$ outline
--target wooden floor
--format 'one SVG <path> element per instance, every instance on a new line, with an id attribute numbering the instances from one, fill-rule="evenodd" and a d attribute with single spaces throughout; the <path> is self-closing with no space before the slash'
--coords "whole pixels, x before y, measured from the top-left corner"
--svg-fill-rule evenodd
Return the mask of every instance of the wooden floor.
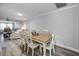
<path id="1" fill-rule="evenodd" d="M 73 51 L 69 50 L 56 46 L 55 47 L 55 52 L 56 50 L 55 56 L 75 56 L 79 56 L 79 54 Z M 34 56 L 44 56 L 42 55 L 44 54 L 39 52 L 39 48 L 37 48 L 36 50 L 35 48 L 35 52 Z M 26 50 L 23 54 L 27 56 L 29 56 L 31 56 L 32 52 L 31 54 L 31 48 L 28 54 L 29 55 L 27 55 Z M 49 51 L 47 49 L 46 53 L 47 51 L 46 56 L 49 56 Z M 54 56 L 53 54 L 52 52 L 52 56 Z"/>
<path id="2" fill-rule="evenodd" d="M 70 50 L 65 49 L 57 46 L 55 46 L 55 52 L 56 50 L 55 56 L 79 56 L 79 54 Z M 39 52 L 39 46 L 36 50 L 35 48 L 35 52 L 34 56 L 42 56 L 44 54 Z M 31 54 L 31 48 L 28 55 L 27 54 L 25 50 L 23 53 L 26 57 L 27 56 L 31 56 L 32 52 Z M 47 51 L 46 56 L 49 56 L 49 51 Z M 53 52 L 52 55 L 53 57 Z M 0 38 L 1 38 L 1 37 L 0 36 Z"/>

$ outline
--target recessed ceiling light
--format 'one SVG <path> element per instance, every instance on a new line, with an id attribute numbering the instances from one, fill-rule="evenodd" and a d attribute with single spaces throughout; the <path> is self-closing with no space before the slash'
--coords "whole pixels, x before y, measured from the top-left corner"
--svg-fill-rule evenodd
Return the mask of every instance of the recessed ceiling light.
<path id="1" fill-rule="evenodd" d="M 19 16 L 23 16 L 23 14 L 21 13 L 16 14 Z"/>

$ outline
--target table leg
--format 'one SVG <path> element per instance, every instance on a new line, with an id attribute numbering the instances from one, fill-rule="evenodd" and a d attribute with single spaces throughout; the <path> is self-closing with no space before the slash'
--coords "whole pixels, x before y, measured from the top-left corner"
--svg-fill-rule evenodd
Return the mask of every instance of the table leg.
<path id="1" fill-rule="evenodd" d="M 44 46 L 43 52 L 43 56 L 46 56 L 46 43 L 43 43 L 43 48 Z"/>

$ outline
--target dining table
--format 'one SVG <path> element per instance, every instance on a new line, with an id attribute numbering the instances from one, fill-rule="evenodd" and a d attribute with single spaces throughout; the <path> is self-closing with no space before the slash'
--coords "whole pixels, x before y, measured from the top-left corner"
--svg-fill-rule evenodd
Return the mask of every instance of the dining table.
<path id="1" fill-rule="evenodd" d="M 48 42 L 52 39 L 52 35 L 50 34 L 44 35 L 40 34 L 42 35 L 32 35 L 33 42 L 34 41 L 35 41 L 39 43 L 43 44 L 43 49 L 44 47 L 43 51 L 43 53 L 44 51 L 43 56 L 46 56 L 46 46 Z"/>

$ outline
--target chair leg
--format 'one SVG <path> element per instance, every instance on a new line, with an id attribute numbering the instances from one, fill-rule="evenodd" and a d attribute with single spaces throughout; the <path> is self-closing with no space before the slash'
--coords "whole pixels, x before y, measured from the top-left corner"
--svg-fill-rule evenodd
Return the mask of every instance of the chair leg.
<path id="1" fill-rule="evenodd" d="M 27 55 L 29 51 L 29 47 L 27 45 Z"/>
<path id="2" fill-rule="evenodd" d="M 24 45 L 24 52 L 26 49 L 26 45 Z"/>
<path id="3" fill-rule="evenodd" d="M 51 48 L 49 51 L 51 57 Z"/>
<path id="4" fill-rule="evenodd" d="M 40 51 L 41 54 L 42 52 L 42 47 L 39 47 Z"/>
<path id="5" fill-rule="evenodd" d="M 22 45 L 20 46 L 21 48 L 22 50 Z"/>
<path id="6" fill-rule="evenodd" d="M 53 48 L 53 53 L 55 56 L 55 52 Z"/>
<path id="7" fill-rule="evenodd" d="M 32 49 L 32 56 L 34 56 L 34 49 Z"/>
<path id="8" fill-rule="evenodd" d="M 53 44 L 53 53 L 55 56 L 55 49 Z"/>

